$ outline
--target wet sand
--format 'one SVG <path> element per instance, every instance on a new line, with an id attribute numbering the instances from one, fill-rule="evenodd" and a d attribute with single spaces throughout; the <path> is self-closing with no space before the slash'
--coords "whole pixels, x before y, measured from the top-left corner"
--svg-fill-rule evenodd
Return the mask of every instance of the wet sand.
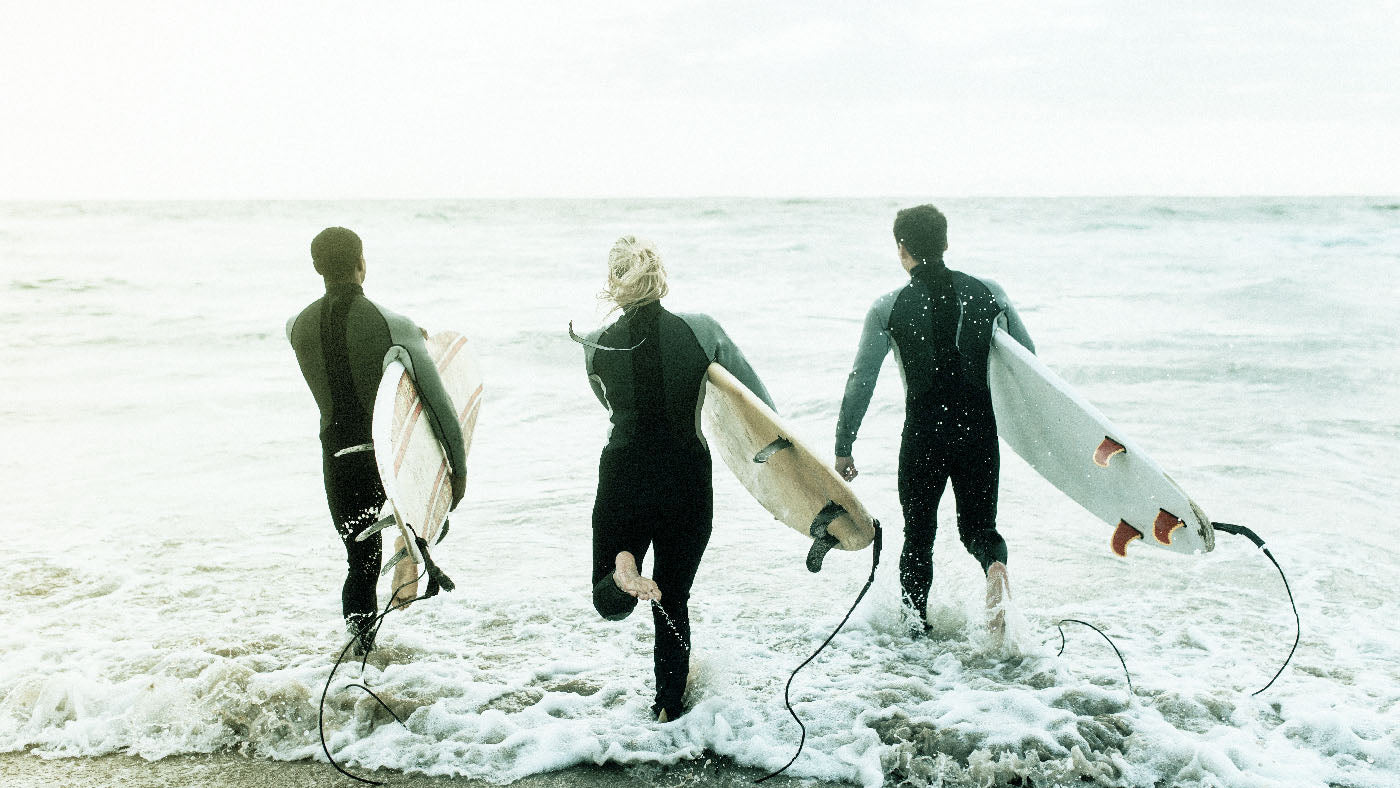
<path id="1" fill-rule="evenodd" d="M 9 788 L 163 788 L 345 788 L 366 785 L 339 774 L 328 764 L 308 761 L 280 762 L 228 754 L 174 756 L 155 761 L 124 755 L 49 760 L 24 753 L 0 753 L 0 787 Z M 663 768 L 656 765 L 581 767 L 527 777 L 510 785 L 520 788 L 684 788 L 688 786 L 735 788 L 749 785 L 764 774 L 758 770 L 736 767 L 729 760 L 712 756 Z M 473 779 L 411 775 L 383 770 L 356 774 L 400 788 L 496 788 L 493 784 Z M 763 784 L 775 788 L 834 788 L 845 784 L 778 777 Z"/>

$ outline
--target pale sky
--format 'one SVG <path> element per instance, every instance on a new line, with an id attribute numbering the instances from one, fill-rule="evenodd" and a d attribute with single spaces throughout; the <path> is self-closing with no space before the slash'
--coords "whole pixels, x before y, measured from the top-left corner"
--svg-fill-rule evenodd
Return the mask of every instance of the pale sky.
<path id="1" fill-rule="evenodd" d="M 667 2 L 197 2 L 0 0 L 0 199 L 409 198 L 648 196 L 905 196 L 1133 194 L 1400 194 L 1400 0 L 1082 0 L 1031 2 Z"/>

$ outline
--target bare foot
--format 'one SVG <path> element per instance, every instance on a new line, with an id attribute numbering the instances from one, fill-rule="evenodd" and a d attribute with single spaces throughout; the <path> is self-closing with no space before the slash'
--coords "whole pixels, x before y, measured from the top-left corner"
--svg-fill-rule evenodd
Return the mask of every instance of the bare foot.
<path id="1" fill-rule="evenodd" d="M 988 630 L 994 643 L 999 646 L 1004 645 L 1005 639 L 1006 617 L 1005 603 L 1010 597 L 1009 581 L 1005 564 L 995 561 L 987 570 L 986 602 Z"/>
<path id="2" fill-rule="evenodd" d="M 641 600 L 648 601 L 658 601 L 661 597 L 661 593 L 656 583 L 652 580 L 640 575 L 634 556 L 630 552 L 622 551 L 616 556 L 613 576 L 615 584 L 623 591 Z"/>

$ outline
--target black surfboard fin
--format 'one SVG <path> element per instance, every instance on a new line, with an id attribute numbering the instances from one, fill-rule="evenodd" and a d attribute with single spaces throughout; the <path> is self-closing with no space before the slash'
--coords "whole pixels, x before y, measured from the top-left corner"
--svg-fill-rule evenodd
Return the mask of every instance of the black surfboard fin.
<path id="1" fill-rule="evenodd" d="M 813 573 L 820 572 L 826 554 L 832 549 L 839 545 L 839 540 L 828 532 L 828 526 L 838 517 L 847 513 L 843 507 L 829 499 L 825 506 L 816 514 L 808 532 L 814 538 L 806 559 L 806 568 Z"/>
<path id="2" fill-rule="evenodd" d="M 440 588 L 449 592 L 455 590 L 455 584 L 436 564 L 431 558 L 426 540 L 417 536 L 416 541 L 419 551 L 423 558 L 425 570 L 428 577 L 428 582 L 424 598 L 433 597 Z"/>
<path id="3" fill-rule="evenodd" d="M 378 520 L 355 537 L 355 541 L 362 542 L 395 523 L 394 515 L 391 513 Z"/>
<path id="4" fill-rule="evenodd" d="M 447 534 L 450 527 L 450 519 L 445 519 L 442 527 L 437 538 L 434 542 L 435 545 L 441 543 Z"/>
<path id="5" fill-rule="evenodd" d="M 753 462 L 759 464 L 765 463 L 774 455 L 778 452 L 784 449 L 791 448 L 794 443 L 783 437 L 780 436 L 773 441 L 758 452 L 753 458 Z"/>

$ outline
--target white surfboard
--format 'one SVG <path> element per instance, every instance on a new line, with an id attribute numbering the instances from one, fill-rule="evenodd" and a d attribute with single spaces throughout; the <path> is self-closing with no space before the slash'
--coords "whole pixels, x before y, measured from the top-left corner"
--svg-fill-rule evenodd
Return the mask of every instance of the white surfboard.
<path id="1" fill-rule="evenodd" d="M 1122 557 L 1129 542 L 1137 539 L 1180 553 L 1199 553 L 1214 549 L 1213 529 L 1208 517 L 1152 459 L 1062 379 L 998 326 L 994 331 L 987 376 L 999 435 L 1011 448 L 1052 484 L 1115 529 L 1110 539 L 1111 550 Z"/>
<path id="2" fill-rule="evenodd" d="M 875 521 L 843 479 L 793 433 L 777 414 L 721 365 L 713 363 L 708 367 L 703 408 L 703 423 L 710 442 L 724 462 L 753 497 L 779 521 L 814 540 L 808 556 L 808 569 L 818 571 L 825 553 L 834 547 L 846 550 L 861 550 L 873 541 Z"/>
<path id="3" fill-rule="evenodd" d="M 416 597 L 422 556 L 413 537 L 414 530 L 430 545 L 437 541 L 452 504 L 451 475 L 448 459 L 423 414 L 424 407 L 417 389 L 404 366 L 396 360 L 387 365 L 377 392 L 371 424 L 376 461 L 387 499 L 386 505 L 399 532 L 395 550 L 407 552 L 394 568 L 393 589 L 398 589 L 395 599 L 400 602 Z M 431 336 L 426 343 L 447 392 L 451 398 L 462 430 L 465 449 L 469 452 L 483 392 L 481 369 L 464 336 L 447 330 Z"/>

